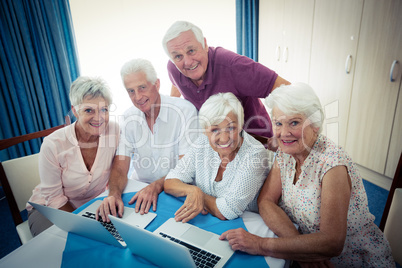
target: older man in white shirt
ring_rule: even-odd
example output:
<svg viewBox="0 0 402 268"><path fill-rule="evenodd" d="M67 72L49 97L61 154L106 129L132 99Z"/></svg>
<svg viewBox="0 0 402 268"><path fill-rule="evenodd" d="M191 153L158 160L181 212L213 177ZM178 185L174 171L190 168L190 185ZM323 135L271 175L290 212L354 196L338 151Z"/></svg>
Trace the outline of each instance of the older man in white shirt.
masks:
<svg viewBox="0 0 402 268"><path fill-rule="evenodd" d="M121 75L124 85L134 105L124 113L123 119L120 125L121 133L118 150L117 150L109 180L109 194L97 210L104 221L109 221L108 214L122 217L124 206L121 195L127 183L127 176L130 166L130 161L133 160L132 164L135 174L134 178L150 184L134 195L128 204L132 204L137 201L135 208L136 212L147 213L152 205L154 212L156 209L158 196L163 190L164 179L170 169L175 167L177 162L185 153L198 136L198 128L197 109L189 102L181 98L159 95L160 82L152 65L149 61L142 59L136 59L126 63L122 68Z"/></svg>

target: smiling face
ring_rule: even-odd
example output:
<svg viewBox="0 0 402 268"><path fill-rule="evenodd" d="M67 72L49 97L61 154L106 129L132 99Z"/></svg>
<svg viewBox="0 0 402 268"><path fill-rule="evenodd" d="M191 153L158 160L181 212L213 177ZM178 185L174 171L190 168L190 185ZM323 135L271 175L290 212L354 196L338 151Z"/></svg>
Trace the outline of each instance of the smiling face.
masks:
<svg viewBox="0 0 402 268"><path fill-rule="evenodd" d="M76 125L77 137L86 141L96 139L103 133L104 133L109 121L109 103L102 97L91 98L91 96L84 97L83 103L77 106L72 108L74 114L77 119Z"/></svg>
<svg viewBox="0 0 402 268"><path fill-rule="evenodd" d="M190 30L180 34L179 36L173 39L167 43L167 48L171 59L176 66L182 74L189 78L198 86L202 83L208 64L208 48L205 38L204 42L205 47L203 48L201 43L197 40L193 32Z"/></svg>
<svg viewBox="0 0 402 268"><path fill-rule="evenodd" d="M282 111L275 107L272 112L273 118L272 117L274 135L277 140L279 145L283 152L291 155L297 159L304 160L308 155L317 138L319 128L313 127L313 126L310 122L304 115L298 114L289 116L283 113Z"/></svg>
<svg viewBox="0 0 402 268"><path fill-rule="evenodd" d="M147 80L146 74L143 72L139 72L130 74L125 77L123 82L133 104L139 109L147 115L145 116L151 116L151 112L153 108L158 108L161 102L160 97L159 91L160 83L158 78L154 84L153 84Z"/></svg>
<svg viewBox="0 0 402 268"><path fill-rule="evenodd" d="M238 123L238 119L236 115L231 112L226 117L222 122L216 125L212 125L206 128L206 134L209 140L210 145L219 155L222 159L227 157L230 161L234 159L238 149L241 145L243 139L240 135L241 130L242 130Z"/></svg>

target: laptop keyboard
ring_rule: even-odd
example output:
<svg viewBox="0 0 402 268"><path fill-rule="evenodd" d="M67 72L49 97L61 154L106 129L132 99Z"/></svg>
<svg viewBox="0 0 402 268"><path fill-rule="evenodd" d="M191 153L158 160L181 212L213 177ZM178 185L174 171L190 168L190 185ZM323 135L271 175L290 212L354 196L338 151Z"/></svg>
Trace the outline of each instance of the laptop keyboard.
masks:
<svg viewBox="0 0 402 268"><path fill-rule="evenodd" d="M192 245L173 237L168 235L161 232L159 234L164 238L170 239L172 241L184 246L188 248L193 259L197 267L203 268L204 267L214 267L218 262L218 261L222 258L218 256L206 251Z"/></svg>
<svg viewBox="0 0 402 268"><path fill-rule="evenodd" d="M114 226L112 222L103 222L102 218L100 217L98 221L119 241L124 242L124 241ZM81 215L83 216L92 219L96 220L96 218L95 214L87 211L88 212L84 212L86 213Z"/></svg>

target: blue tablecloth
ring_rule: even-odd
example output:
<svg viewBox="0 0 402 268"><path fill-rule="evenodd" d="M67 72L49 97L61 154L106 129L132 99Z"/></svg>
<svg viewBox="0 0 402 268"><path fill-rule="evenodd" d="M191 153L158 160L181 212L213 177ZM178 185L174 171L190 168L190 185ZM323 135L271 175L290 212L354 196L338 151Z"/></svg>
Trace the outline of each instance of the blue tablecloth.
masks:
<svg viewBox="0 0 402 268"><path fill-rule="evenodd" d="M132 254L129 249L125 249L119 248L83 237L72 233L68 233L66 244L63 254L61 267L65 268L78 267L155 267L153 264L142 258ZM157 217L145 228L152 232L168 219L174 216L175 211L183 204L184 198L176 198L163 192L159 196L157 210ZM242 219L240 218L228 221L222 221L215 217L209 214L205 215L200 214L188 223L190 223L204 229L215 233L220 234L229 229L242 228L246 229ZM241 252L236 252L224 267L268 267L264 257L251 255ZM124 204L129 207L128 202L135 193L127 193L122 196ZM78 213L97 199L94 199L78 209L73 213Z"/></svg>

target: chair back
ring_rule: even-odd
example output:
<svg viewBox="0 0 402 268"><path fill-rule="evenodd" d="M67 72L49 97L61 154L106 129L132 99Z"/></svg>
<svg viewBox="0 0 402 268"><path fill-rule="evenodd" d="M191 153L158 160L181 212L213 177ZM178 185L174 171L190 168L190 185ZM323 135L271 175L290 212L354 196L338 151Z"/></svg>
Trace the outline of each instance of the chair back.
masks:
<svg viewBox="0 0 402 268"><path fill-rule="evenodd" d="M8 202L15 226L17 226L23 222L20 212L24 210L27 202L32 194L32 190L40 183L38 160L38 154L37 154L27 156L5 161L0 163L0 182ZM0 150L6 149L17 144L31 140L44 137L61 128L70 124L70 119L68 115L65 118L66 124L61 125L48 129L11 138L0 140Z"/></svg>
<svg viewBox="0 0 402 268"><path fill-rule="evenodd" d="M387 219L389 211L392 201L394 194L395 189L400 188L402 188L402 152L400 156L400 157L396 171L394 175L387 199L381 221L379 226L380 230L384 231L384 229Z"/></svg>
<svg viewBox="0 0 402 268"><path fill-rule="evenodd" d="M40 182L38 163L38 159L39 153L35 154L10 160L0 163L2 166L6 177L16 202L18 209L20 212L24 210L26 206L28 200L32 194L32 191Z"/></svg>
<svg viewBox="0 0 402 268"><path fill-rule="evenodd" d="M385 235L390 244L392 250L392 254L395 260L398 264L402 265L402 234L401 230L402 214L402 188L395 189L391 205L389 211L387 220L385 225L384 232Z"/></svg>

